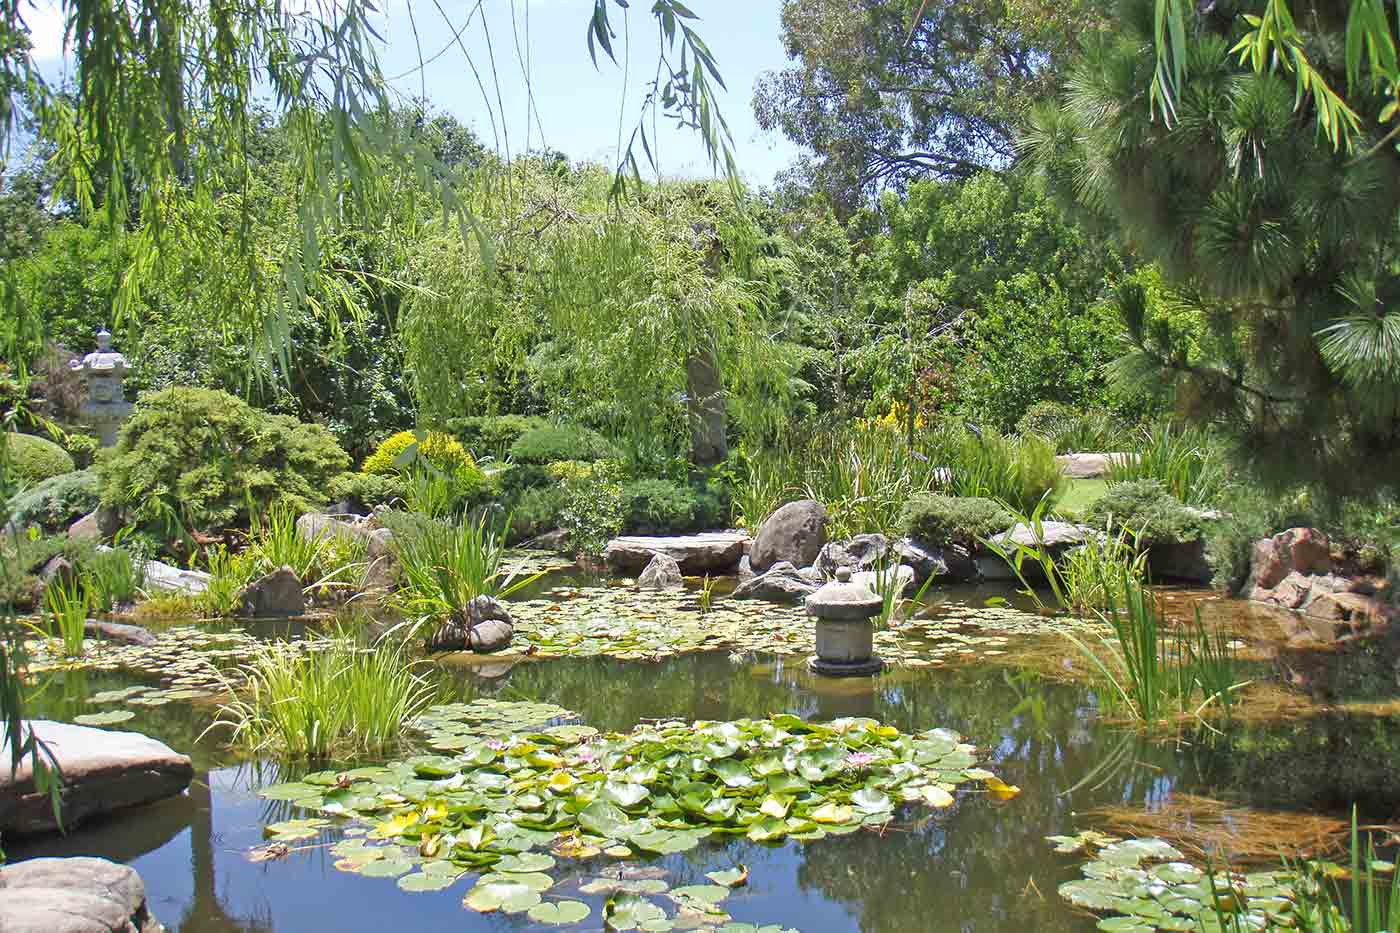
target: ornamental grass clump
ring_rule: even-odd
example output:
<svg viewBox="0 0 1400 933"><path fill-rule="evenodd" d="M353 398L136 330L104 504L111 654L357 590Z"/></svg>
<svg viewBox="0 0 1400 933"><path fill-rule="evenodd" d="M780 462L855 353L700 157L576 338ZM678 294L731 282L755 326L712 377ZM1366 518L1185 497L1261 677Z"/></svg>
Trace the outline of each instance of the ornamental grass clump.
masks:
<svg viewBox="0 0 1400 933"><path fill-rule="evenodd" d="M1175 498L1188 505L1209 506L1218 499L1226 484L1227 476L1223 455L1219 447L1200 429L1176 427L1168 423L1141 429L1135 451L1125 456L1112 459L1108 478L1110 485L1146 480L1156 480Z"/></svg>
<svg viewBox="0 0 1400 933"><path fill-rule="evenodd" d="M63 654L67 657L80 657L84 651L85 624L91 605L89 594L77 580L64 581L57 576L46 588L46 600L49 613L49 633L61 642Z"/></svg>
<svg viewBox="0 0 1400 933"><path fill-rule="evenodd" d="M266 753L289 759L323 761L336 756L380 755L397 749L408 723L430 704L435 692L401 643L383 640L371 649L341 639L322 650L302 651L282 643L260 643L242 673L247 680L220 709L221 719L209 728L221 726L231 729L231 741L252 753Z"/></svg>
<svg viewBox="0 0 1400 933"><path fill-rule="evenodd" d="M110 614L117 606L134 604L143 593L146 581L144 562L127 550L118 548L94 553L81 563L81 578L84 589L90 594L93 610Z"/></svg>

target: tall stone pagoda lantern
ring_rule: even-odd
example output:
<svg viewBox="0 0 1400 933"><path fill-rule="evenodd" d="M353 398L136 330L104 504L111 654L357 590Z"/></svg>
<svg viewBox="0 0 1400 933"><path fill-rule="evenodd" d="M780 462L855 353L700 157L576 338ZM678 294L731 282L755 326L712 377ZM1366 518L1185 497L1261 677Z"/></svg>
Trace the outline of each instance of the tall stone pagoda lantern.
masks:
<svg viewBox="0 0 1400 933"><path fill-rule="evenodd" d="M131 413L133 406L124 398L123 379L128 369L126 358L111 348L112 335L103 327L97 334L97 349L79 360L71 362L69 367L85 376L88 391L87 397L80 407L80 414L97 429L102 447L115 446L118 431L122 423Z"/></svg>

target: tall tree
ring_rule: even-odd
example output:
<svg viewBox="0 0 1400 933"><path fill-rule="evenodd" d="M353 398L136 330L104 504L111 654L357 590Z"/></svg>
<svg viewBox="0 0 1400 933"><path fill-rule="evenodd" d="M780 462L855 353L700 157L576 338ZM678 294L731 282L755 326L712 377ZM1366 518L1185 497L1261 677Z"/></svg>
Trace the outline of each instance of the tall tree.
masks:
<svg viewBox="0 0 1400 933"><path fill-rule="evenodd" d="M1029 104L1056 91L1059 71L1082 30L1094 21L1098 0L1075 0L1060 4L1026 0L785 0L781 17L785 50L795 64L763 76L754 92L754 110L762 128L779 130L814 154L813 179L849 208L882 187L899 186L915 178L966 178L983 169L1005 167L1015 156L1014 133Z"/></svg>
<svg viewBox="0 0 1400 933"><path fill-rule="evenodd" d="M1126 0L1112 28L1088 46L1070 75L1063 105L1038 111L1025 148L1072 206L1108 219L1131 248L1160 264L1172 290L1166 304L1188 310L1199 323L1200 338L1190 345L1138 288L1125 288L1119 299L1134 349L1115 366L1120 379L1168 383L1184 409L1234 430L1242 456L1268 478L1308 481L1344 492L1395 488L1400 462L1400 155L1386 143L1384 127L1365 118L1354 129L1352 151L1318 128L1316 115L1298 104L1294 77L1283 70L1257 70L1234 50L1244 25L1234 12L1201 7L1182 38L1181 59L1188 76L1167 120L1148 106L1161 77L1154 52L1158 10L1150 0ZM1346 20L1320 5L1306 20L1310 68L1335 88L1346 85ZM1352 86L1348 106L1354 114L1384 114L1385 84L1362 81Z"/></svg>

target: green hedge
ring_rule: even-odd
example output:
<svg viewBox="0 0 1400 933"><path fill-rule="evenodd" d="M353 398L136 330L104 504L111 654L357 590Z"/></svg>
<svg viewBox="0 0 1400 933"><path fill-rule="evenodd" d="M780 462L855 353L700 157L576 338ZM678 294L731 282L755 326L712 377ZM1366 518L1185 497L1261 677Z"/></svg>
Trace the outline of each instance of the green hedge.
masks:
<svg viewBox="0 0 1400 933"><path fill-rule="evenodd" d="M517 464L542 465L560 461L581 461L590 462L618 457L618 452L607 440L595 431L575 425L546 425L530 429L520 436L510 447L510 457Z"/></svg>
<svg viewBox="0 0 1400 933"><path fill-rule="evenodd" d="M901 515L901 526L906 535L918 543L931 547L962 546L971 550L979 546L979 540L1005 531L1014 524L1014 516L994 500L972 497L955 497L927 493L914 496L905 505Z"/></svg>
<svg viewBox="0 0 1400 933"><path fill-rule="evenodd" d="M8 464L11 475L26 484L36 483L76 470L73 458L57 444L44 438L28 434L6 433L5 440L8 450Z"/></svg>

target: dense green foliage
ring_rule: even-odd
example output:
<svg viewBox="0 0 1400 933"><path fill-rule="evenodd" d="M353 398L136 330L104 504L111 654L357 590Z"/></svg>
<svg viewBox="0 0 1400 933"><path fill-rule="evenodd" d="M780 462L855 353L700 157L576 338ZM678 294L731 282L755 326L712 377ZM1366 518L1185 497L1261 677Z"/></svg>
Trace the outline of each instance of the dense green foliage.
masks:
<svg viewBox="0 0 1400 933"><path fill-rule="evenodd" d="M622 508L624 513L623 530L631 534L661 534L684 533L697 529L700 517L700 502L696 494L689 486L662 479L642 479L623 483L621 487Z"/></svg>
<svg viewBox="0 0 1400 933"><path fill-rule="evenodd" d="M1114 484L1105 495L1090 506L1085 517L1088 522L1105 528L1111 520L1113 526L1128 529L1137 536L1141 546L1150 547L1154 542L1193 541L1201 539L1206 524L1200 512L1189 508L1173 495L1166 485L1155 479L1144 479Z"/></svg>
<svg viewBox="0 0 1400 933"><path fill-rule="evenodd" d="M282 500L302 508L325 501L330 479L349 467L349 459L323 427L301 423L289 416L262 413L237 398L215 390L172 388L144 396L123 428L112 454L100 463L104 503L125 513L128 521L171 531L217 530L247 524L252 514Z"/></svg>
<svg viewBox="0 0 1400 933"><path fill-rule="evenodd" d="M493 416L473 416L449 419L444 426L479 460L488 456L498 460L504 459L516 441L529 431L549 425L546 419L537 416L506 414Z"/></svg>
<svg viewBox="0 0 1400 933"><path fill-rule="evenodd" d="M1038 112L1024 147L1077 213L1095 216L1162 268L1166 289L1156 296L1136 282L1121 289L1118 302L1133 348L1114 370L1124 385L1152 385L1174 391L1179 406L1230 431L1238 440L1237 454L1263 476L1284 484L1300 479L1341 492L1394 489L1400 440L1400 347L1394 303L1400 288L1400 151L1363 130L1357 151L1340 150L1314 127L1314 114L1299 106L1293 74L1231 53L1244 24L1230 12L1194 12L1175 59L1191 75L1167 120L1147 105L1157 76L1152 48L1161 28L1152 2L1129 0L1074 65L1062 106ZM1330 14L1307 17L1307 41L1313 73L1334 86L1346 83L1348 22ZM1355 82L1351 102L1361 114L1380 111L1379 86ZM1187 329L1163 314L1184 308Z"/></svg>
<svg viewBox="0 0 1400 933"><path fill-rule="evenodd" d="M11 520L21 526L35 524L48 531L64 530L73 522L94 510L100 501L100 482L97 473L91 469L60 474L39 482L13 498L8 505Z"/></svg>
<svg viewBox="0 0 1400 933"><path fill-rule="evenodd" d="M930 547L958 546L972 550L979 547L979 540L1007 530L1014 521L1013 515L997 502L986 498L964 498L935 494L923 494L908 500L902 515L903 529L913 540Z"/></svg>
<svg viewBox="0 0 1400 933"><path fill-rule="evenodd" d="M70 455L59 445L45 438L27 434L5 433L3 441L9 449L8 468L17 480L27 483L37 483L73 471L75 465Z"/></svg>
<svg viewBox="0 0 1400 933"><path fill-rule="evenodd" d="M553 462L568 461L589 462L616 457L618 452L608 441L595 431L576 425L540 425L523 432L509 447L510 458L516 463L542 466Z"/></svg>
<svg viewBox="0 0 1400 933"><path fill-rule="evenodd" d="M368 511L380 505L387 505L406 496L406 484L399 474L384 475L364 472L344 472L332 478L329 487L329 499L334 502L348 502L354 507Z"/></svg>

